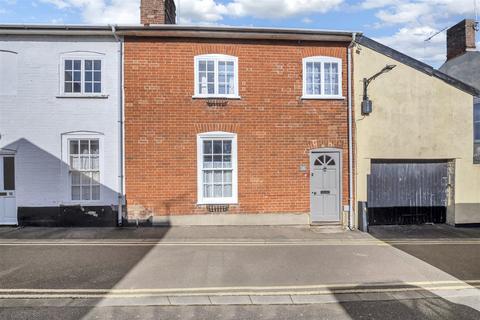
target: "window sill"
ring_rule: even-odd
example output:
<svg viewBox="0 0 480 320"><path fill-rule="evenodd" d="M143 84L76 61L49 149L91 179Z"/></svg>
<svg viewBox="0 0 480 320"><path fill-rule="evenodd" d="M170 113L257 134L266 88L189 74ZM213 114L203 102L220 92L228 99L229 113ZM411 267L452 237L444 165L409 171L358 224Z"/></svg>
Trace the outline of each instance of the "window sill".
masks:
<svg viewBox="0 0 480 320"><path fill-rule="evenodd" d="M301 99L304 100L345 100L346 98L347 97L339 96L302 96Z"/></svg>
<svg viewBox="0 0 480 320"><path fill-rule="evenodd" d="M68 98L77 99L108 99L109 97L109 95L100 94L96 95L78 94L73 94L71 95L64 94L56 96L56 98L63 99L70 99Z"/></svg>
<svg viewBox="0 0 480 320"><path fill-rule="evenodd" d="M225 99L236 100L240 100L241 98L241 96L235 95L194 95L193 94L192 99Z"/></svg>
<svg viewBox="0 0 480 320"><path fill-rule="evenodd" d="M213 201L201 201L197 202L197 205L233 205L237 205L238 203L238 201L234 200L226 200L224 201L220 200L217 200Z"/></svg>

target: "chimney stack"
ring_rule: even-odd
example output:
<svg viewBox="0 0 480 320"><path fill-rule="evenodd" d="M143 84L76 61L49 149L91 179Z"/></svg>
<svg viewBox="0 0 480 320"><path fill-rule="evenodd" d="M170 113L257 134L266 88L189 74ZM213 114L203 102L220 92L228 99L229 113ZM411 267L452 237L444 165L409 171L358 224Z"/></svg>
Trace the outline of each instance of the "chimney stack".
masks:
<svg viewBox="0 0 480 320"><path fill-rule="evenodd" d="M470 19L465 19L456 25L452 27L447 30L447 61L459 56L469 51L475 50L476 46L476 30L477 26L475 21Z"/></svg>
<svg viewBox="0 0 480 320"><path fill-rule="evenodd" d="M146 25L155 24L176 24L176 8L174 0L141 0L140 14L141 16L140 23Z"/></svg>

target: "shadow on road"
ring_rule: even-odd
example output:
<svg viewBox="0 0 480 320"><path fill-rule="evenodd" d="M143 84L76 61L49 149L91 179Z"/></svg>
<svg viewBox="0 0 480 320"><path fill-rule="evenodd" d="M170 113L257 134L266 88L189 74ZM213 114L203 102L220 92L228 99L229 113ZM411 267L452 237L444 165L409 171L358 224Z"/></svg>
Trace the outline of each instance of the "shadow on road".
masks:
<svg viewBox="0 0 480 320"><path fill-rule="evenodd" d="M396 248L433 266L447 273L460 280L476 280L480 279L480 228L456 228L445 225L411 225L409 226L375 226L369 227L369 231L372 236L380 240L388 242L392 247Z"/></svg>
<svg viewBox="0 0 480 320"><path fill-rule="evenodd" d="M472 301L471 297L454 297L447 292L441 290L437 292L445 292L444 296L437 295L431 291L422 288L409 285L405 285L406 291L369 293L364 293L360 294L365 301L360 301L340 302L339 304L345 311L347 316L344 319L367 319L372 320L397 319L401 320L406 319L426 319L437 320L441 319L464 320L469 320L480 319L480 301L478 298ZM336 297L341 301L343 297L337 294ZM357 289L362 289L366 288L359 285Z"/></svg>

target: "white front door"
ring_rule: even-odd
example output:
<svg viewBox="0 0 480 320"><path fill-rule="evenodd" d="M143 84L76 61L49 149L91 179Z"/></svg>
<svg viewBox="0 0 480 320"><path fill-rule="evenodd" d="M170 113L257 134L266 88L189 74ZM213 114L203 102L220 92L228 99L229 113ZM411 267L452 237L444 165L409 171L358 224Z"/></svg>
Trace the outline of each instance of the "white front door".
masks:
<svg viewBox="0 0 480 320"><path fill-rule="evenodd" d="M15 191L15 157L8 155L0 155L0 225L17 225L17 211Z"/></svg>

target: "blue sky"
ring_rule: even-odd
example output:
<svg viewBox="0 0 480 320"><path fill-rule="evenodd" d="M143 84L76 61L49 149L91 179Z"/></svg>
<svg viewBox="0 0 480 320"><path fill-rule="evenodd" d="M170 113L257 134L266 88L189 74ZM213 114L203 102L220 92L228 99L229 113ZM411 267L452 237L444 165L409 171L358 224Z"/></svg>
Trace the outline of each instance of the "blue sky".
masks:
<svg viewBox="0 0 480 320"><path fill-rule="evenodd" d="M443 62L445 55L445 31L428 42L423 41L428 36L465 18L475 18L475 0L362 0L358 1L344 0L176 0L180 24L222 25L328 29L361 31L372 38L430 64L438 66ZM11 23L104 24L108 23L127 24L139 23L139 10L140 0L0 0L0 23Z"/></svg>

